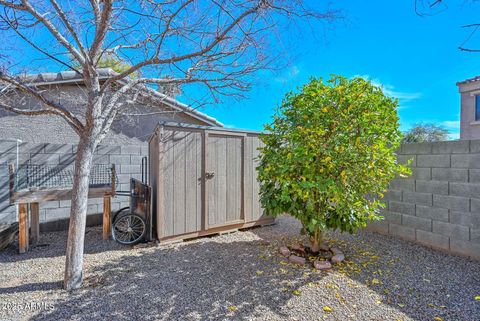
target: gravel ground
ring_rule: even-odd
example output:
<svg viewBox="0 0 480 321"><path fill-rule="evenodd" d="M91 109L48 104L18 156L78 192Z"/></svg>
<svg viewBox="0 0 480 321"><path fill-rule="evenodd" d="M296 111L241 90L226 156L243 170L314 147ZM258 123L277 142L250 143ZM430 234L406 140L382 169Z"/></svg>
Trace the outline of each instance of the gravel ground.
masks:
<svg viewBox="0 0 480 321"><path fill-rule="evenodd" d="M0 253L0 320L329 320L438 320L480 320L480 301L475 301L474 297L480 295L480 262L446 254L394 238L363 231L354 236L331 233L328 237L330 244L338 246L346 253L346 260L329 272L318 272L309 267L293 266L278 254L278 245L293 244L300 240L298 222L290 217L280 217L276 225L170 245L143 245L133 248L123 247L111 241L102 241L100 228L89 229L86 236L85 279L83 288L70 294L60 289L63 272L66 232L58 232L41 235L40 246L24 255L17 255L13 247Z"/></svg>

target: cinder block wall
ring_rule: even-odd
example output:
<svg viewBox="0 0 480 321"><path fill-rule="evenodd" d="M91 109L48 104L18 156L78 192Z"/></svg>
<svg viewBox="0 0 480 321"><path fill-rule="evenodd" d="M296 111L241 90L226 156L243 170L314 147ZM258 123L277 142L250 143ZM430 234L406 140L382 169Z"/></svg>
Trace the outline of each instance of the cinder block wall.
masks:
<svg viewBox="0 0 480 321"><path fill-rule="evenodd" d="M413 175L409 178L392 180L389 192L385 196L386 208L383 212L385 220L370 224L368 229L400 237L440 249L480 259L480 140L465 140L448 142L404 144L398 151L398 160L403 163L412 158ZM98 164L115 164L119 181L118 190L128 190L130 177L141 179L141 158L148 155L148 147L144 145L132 146L101 145L97 149L94 162ZM19 147L19 157L20 163L29 159L35 164L67 165L74 163L76 145L58 144L43 144L21 143ZM16 141L0 140L0 223L10 223L17 220L15 207L9 204L8 168L7 164L16 160ZM41 202L40 213L41 222L52 222L68 218L70 201ZM88 214L94 214L102 212L102 199L89 199ZM115 210L128 205L128 197L115 197L112 201L112 209Z"/></svg>
<svg viewBox="0 0 480 321"><path fill-rule="evenodd" d="M368 229L396 236L439 249L480 259L480 140L464 140L443 142L403 144L398 152L398 159L402 164L412 159L412 177L393 180L384 199L387 208L382 212L386 220L370 224Z"/></svg>
<svg viewBox="0 0 480 321"><path fill-rule="evenodd" d="M111 145L99 145L95 153L94 162L97 164L115 164L118 178L118 190L129 190L129 181L131 177L141 179L141 159L148 154L148 145L125 145L121 146ZM19 159L20 163L25 161L31 159L32 164L47 164L63 166L74 164L76 145L60 144L43 144L19 143ZM17 143L14 141L0 140L0 224L10 223L17 221L16 207L9 204L9 190L8 163L15 163L17 155ZM61 220L69 217L70 205L70 201L40 202L40 219L41 223ZM103 208L103 199L89 199L88 214L102 213ZM116 210L129 205L128 197L114 197L112 200L112 210Z"/></svg>

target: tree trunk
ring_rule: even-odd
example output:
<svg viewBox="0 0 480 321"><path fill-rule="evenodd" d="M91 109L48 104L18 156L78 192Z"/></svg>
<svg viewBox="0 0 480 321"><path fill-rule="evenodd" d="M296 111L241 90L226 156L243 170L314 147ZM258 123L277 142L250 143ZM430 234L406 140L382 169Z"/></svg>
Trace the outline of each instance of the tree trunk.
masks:
<svg viewBox="0 0 480 321"><path fill-rule="evenodd" d="M315 253L319 252L323 241L323 234L322 232L319 228L315 230L314 234L309 236L309 237L311 244L311 249L313 253Z"/></svg>
<svg viewBox="0 0 480 321"><path fill-rule="evenodd" d="M64 288L69 291L80 287L82 282L83 274L82 272L83 268L84 237L85 233L87 210L89 182L90 171L92 166L94 151L96 147L95 140L86 133L80 139L78 146L75 164L75 171L73 183L72 197L69 228L67 244L64 283Z"/></svg>

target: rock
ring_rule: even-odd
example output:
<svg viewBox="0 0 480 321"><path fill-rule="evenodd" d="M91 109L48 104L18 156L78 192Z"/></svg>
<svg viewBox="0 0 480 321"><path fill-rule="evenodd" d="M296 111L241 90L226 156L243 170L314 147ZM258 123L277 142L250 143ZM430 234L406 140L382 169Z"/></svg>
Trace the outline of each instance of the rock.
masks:
<svg viewBox="0 0 480 321"><path fill-rule="evenodd" d="M330 251L330 249L328 245L324 243L320 246L320 251L326 252Z"/></svg>
<svg viewBox="0 0 480 321"><path fill-rule="evenodd" d="M291 248L292 250L300 252L305 253L305 249L303 245L292 245Z"/></svg>
<svg viewBox="0 0 480 321"><path fill-rule="evenodd" d="M335 263L339 263L343 261L345 258L344 254L342 253L334 255L331 259L331 262L335 264Z"/></svg>
<svg viewBox="0 0 480 321"><path fill-rule="evenodd" d="M340 249L336 247L333 247L330 249L334 255L343 254L343 253Z"/></svg>
<svg viewBox="0 0 480 321"><path fill-rule="evenodd" d="M305 258L294 255L292 255L289 257L289 261L295 264L302 265L304 265L306 261L306 259Z"/></svg>
<svg viewBox="0 0 480 321"><path fill-rule="evenodd" d="M279 250L280 254L287 257L290 256L290 250L285 246L283 246L279 248Z"/></svg>
<svg viewBox="0 0 480 321"><path fill-rule="evenodd" d="M316 269L320 270L324 270L331 269L332 267L331 263L328 261L323 261L315 260L313 264Z"/></svg>

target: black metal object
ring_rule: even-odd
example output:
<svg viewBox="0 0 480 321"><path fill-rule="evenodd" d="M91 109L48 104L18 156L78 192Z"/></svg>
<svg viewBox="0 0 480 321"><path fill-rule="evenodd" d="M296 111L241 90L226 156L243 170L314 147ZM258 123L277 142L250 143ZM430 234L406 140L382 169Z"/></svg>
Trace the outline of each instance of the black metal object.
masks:
<svg viewBox="0 0 480 321"><path fill-rule="evenodd" d="M112 236L114 240L121 244L126 245L133 245L141 242L144 238L147 231L146 226L145 220L139 215L130 213L130 209L128 207L122 209L115 214L115 219L112 225Z"/></svg>
<svg viewBox="0 0 480 321"><path fill-rule="evenodd" d="M41 165L33 164L29 161L20 166L13 174L13 191L16 192L22 190L57 189L65 189L72 188L75 169L74 165L63 166L61 165ZM91 187L104 187L111 186L117 181L114 165L104 164L93 164L90 174L89 185Z"/></svg>
<svg viewBox="0 0 480 321"><path fill-rule="evenodd" d="M142 181L143 183L148 185L148 159L146 156L142 158Z"/></svg>
<svg viewBox="0 0 480 321"><path fill-rule="evenodd" d="M148 175L147 171L148 167L148 160L146 156L142 160L142 181L134 178L130 179L130 191L117 191L115 195L124 196L129 196L130 200L130 206L126 208L123 208L116 212L112 219L112 234L115 240L122 244L134 244L140 242L143 238L145 241L149 241L153 240L151 206L151 188L147 183ZM140 235L137 230L136 234L133 231L137 223L141 225L143 224L139 221L142 220L145 229L140 238L133 241L127 236L125 236L126 230L130 231L130 236L135 237L131 234ZM129 230L129 224L131 225Z"/></svg>

